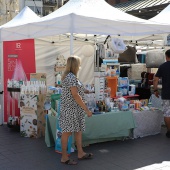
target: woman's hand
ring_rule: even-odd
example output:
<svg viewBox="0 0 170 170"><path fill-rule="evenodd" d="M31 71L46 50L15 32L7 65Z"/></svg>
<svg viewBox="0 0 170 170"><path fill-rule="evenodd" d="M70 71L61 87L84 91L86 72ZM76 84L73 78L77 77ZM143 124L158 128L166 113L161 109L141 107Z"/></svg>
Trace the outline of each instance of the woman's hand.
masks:
<svg viewBox="0 0 170 170"><path fill-rule="evenodd" d="M88 117L91 117L92 116L92 112L89 110L87 110L86 113Z"/></svg>

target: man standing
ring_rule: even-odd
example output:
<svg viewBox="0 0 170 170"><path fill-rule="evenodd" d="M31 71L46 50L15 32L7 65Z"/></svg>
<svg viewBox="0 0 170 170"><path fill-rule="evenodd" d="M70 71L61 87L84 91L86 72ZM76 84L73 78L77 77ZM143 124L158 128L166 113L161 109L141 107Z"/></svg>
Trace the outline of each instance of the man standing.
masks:
<svg viewBox="0 0 170 170"><path fill-rule="evenodd" d="M158 89L157 89L159 78L162 78L162 92L161 96L163 101L163 110L165 123L167 127L167 131L166 135L169 139L170 137L170 50L168 50L165 52L166 58L166 62L160 66L155 76L154 81L154 93L156 97L159 97Z"/></svg>

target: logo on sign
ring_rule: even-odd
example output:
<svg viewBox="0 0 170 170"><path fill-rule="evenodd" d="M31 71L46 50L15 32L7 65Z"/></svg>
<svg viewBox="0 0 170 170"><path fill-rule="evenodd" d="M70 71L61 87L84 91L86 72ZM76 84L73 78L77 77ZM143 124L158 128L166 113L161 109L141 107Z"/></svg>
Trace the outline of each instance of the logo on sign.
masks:
<svg viewBox="0 0 170 170"><path fill-rule="evenodd" d="M16 43L16 48L19 49L21 48L21 43Z"/></svg>
<svg viewBox="0 0 170 170"><path fill-rule="evenodd" d="M15 50L22 50L21 45L21 43L16 43L15 46L16 44L15 48L16 46Z"/></svg>

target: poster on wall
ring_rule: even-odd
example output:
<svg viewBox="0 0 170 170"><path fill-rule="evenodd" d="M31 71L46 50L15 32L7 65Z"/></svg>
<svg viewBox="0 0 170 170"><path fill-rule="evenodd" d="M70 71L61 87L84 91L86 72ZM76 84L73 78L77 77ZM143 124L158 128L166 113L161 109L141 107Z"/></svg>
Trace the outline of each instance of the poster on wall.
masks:
<svg viewBox="0 0 170 170"><path fill-rule="evenodd" d="M4 75L4 122L7 122L8 118L8 116L19 116L19 114L20 114L18 105L19 93L17 92L9 92L7 89L7 85L8 79L11 80L23 81L30 80L30 73L34 73L36 72L35 63L35 55L34 40L32 39L26 39L28 40L11 41L7 41L3 42L3 59L4 71L3 69Z"/></svg>

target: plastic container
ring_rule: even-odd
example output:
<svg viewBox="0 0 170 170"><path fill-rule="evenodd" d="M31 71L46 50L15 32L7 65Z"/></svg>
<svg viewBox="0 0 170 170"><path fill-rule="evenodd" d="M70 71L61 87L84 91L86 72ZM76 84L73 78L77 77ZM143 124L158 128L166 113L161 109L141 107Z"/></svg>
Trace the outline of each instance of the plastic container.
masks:
<svg viewBox="0 0 170 170"><path fill-rule="evenodd" d="M124 87L120 87L119 86L118 91L122 93L123 96L127 96L128 94L128 87L126 86L122 86Z"/></svg>
<svg viewBox="0 0 170 170"><path fill-rule="evenodd" d="M117 97L116 96L117 89L118 81L117 77L109 77L105 78L107 79L107 85L111 90L110 96L113 98L113 97Z"/></svg>
<svg viewBox="0 0 170 170"><path fill-rule="evenodd" d="M118 82L119 80L119 86L129 86L129 81L128 77L119 77Z"/></svg>
<svg viewBox="0 0 170 170"><path fill-rule="evenodd" d="M131 95L135 95L136 90L136 86L132 84L130 84L129 87L129 91L131 91Z"/></svg>

